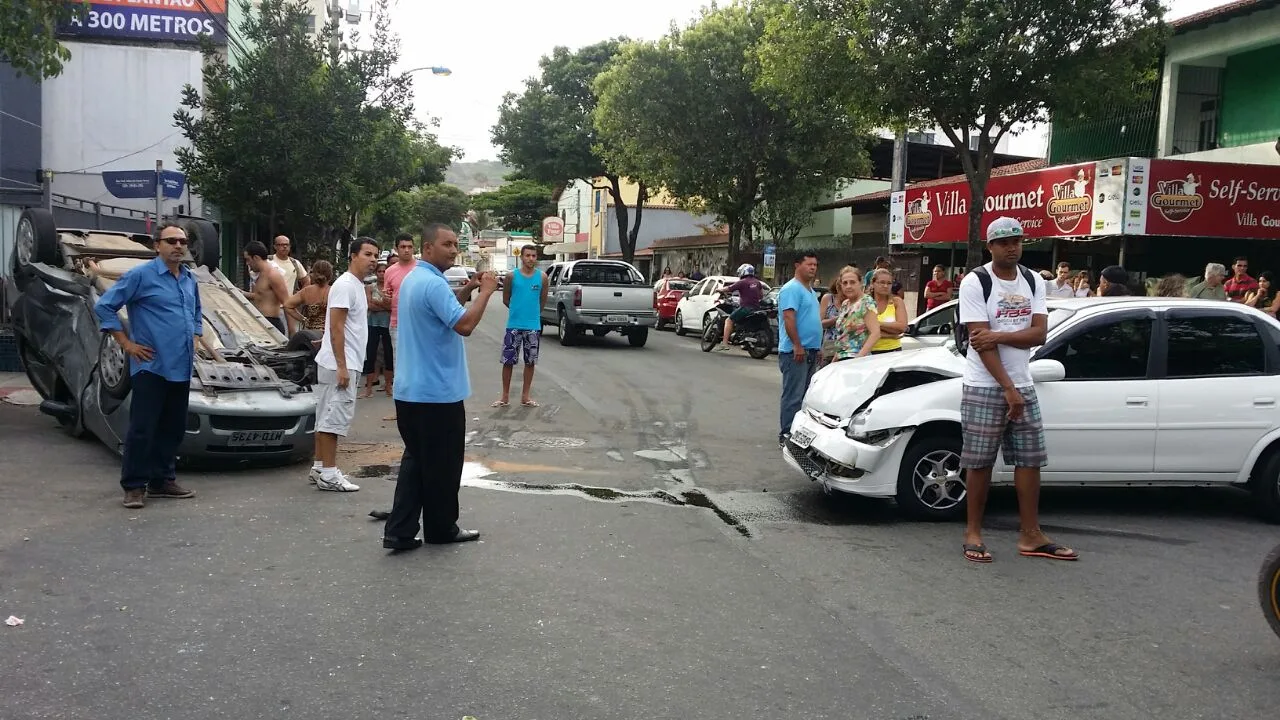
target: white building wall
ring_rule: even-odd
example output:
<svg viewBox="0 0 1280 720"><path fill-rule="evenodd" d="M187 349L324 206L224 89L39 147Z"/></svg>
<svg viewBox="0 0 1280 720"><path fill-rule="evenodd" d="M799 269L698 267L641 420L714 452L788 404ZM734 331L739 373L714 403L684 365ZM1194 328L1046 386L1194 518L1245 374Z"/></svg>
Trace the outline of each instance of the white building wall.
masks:
<svg viewBox="0 0 1280 720"><path fill-rule="evenodd" d="M166 169L179 170L174 149L187 144L180 130L174 126L173 115L179 106L183 87L188 83L202 90L201 56L198 50L159 48L68 42L72 57L60 76L42 82L43 121L42 148L44 166L55 171L53 192L78 198L142 210L154 210L154 199L116 199L107 192L100 174L105 170L151 170L160 159ZM185 205L187 214L201 214L204 207L200 197L184 195L180 200L165 200L164 212L173 212L179 204Z"/></svg>
<svg viewBox="0 0 1280 720"><path fill-rule="evenodd" d="M565 223L565 242L574 242L576 233L589 233L591 218L592 186L590 182L582 179L575 179L563 191L557 204L557 213Z"/></svg>

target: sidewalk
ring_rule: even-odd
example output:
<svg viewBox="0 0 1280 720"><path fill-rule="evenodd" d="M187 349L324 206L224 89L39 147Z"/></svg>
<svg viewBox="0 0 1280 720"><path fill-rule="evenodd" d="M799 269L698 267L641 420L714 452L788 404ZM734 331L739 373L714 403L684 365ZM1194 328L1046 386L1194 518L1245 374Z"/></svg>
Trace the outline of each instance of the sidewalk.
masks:
<svg viewBox="0 0 1280 720"><path fill-rule="evenodd" d="M0 372L0 401L18 406L38 406L41 401L39 394L33 389L25 373Z"/></svg>

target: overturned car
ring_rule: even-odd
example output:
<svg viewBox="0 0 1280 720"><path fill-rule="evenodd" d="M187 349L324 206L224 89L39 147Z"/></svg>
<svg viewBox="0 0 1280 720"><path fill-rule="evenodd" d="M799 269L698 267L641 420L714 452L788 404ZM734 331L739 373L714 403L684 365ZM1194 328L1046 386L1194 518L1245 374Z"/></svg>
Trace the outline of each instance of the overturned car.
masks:
<svg viewBox="0 0 1280 720"><path fill-rule="evenodd" d="M58 229L50 212L31 208L22 213L17 229L12 286L6 294L22 364L33 386L44 399L39 408L75 436L91 433L113 450L121 453L128 426L131 384L129 359L111 335L100 332L93 308L99 297L127 271L155 258L151 236L110 231ZM203 219L181 220L189 238L188 264L197 279L203 313L203 340L194 359L185 436L178 453L183 464L202 463L263 464L292 462L311 457L314 433L314 346L303 336L291 342L275 329L219 270L220 240L215 226ZM119 312L127 332L127 312Z"/></svg>

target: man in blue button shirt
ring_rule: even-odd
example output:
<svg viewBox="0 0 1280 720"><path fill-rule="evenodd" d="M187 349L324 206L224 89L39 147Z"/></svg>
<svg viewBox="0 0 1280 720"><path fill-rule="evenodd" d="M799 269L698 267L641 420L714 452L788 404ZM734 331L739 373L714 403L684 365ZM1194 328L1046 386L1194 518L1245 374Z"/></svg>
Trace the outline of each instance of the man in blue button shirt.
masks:
<svg viewBox="0 0 1280 720"><path fill-rule="evenodd" d="M778 360L782 377L779 444L785 441L795 414L799 411L810 380L820 363L823 335L818 301L811 287L817 275L818 263L816 255L811 252L802 252L795 259L794 277L783 286L779 293L778 304L783 331L779 343Z"/></svg>
<svg viewBox="0 0 1280 720"><path fill-rule="evenodd" d="M127 272L101 296L95 307L102 331L111 335L130 359L132 388L128 429L124 444L121 484L124 489L124 507L134 509L144 507L145 498L190 498L196 494L176 484L176 453L185 431L194 349L194 338L202 334L201 302L196 279L183 262L187 244L186 232L177 224L166 222L159 224L155 236L156 258ZM118 311L126 307L130 330L125 333Z"/></svg>
<svg viewBox="0 0 1280 720"><path fill-rule="evenodd" d="M472 335L498 285L492 273L480 274L480 295L465 309L442 273L453 265L459 249L456 234L446 225L434 223L424 229L421 256L417 268L404 277L397 294L398 311L397 370L394 385L397 425L405 446L391 512L384 531L383 547L394 550L410 550L423 544L416 536L421 525L425 542L441 544L477 540L480 532L458 528L459 510L458 496L463 468L466 430L464 400L471 394L463 337Z"/></svg>

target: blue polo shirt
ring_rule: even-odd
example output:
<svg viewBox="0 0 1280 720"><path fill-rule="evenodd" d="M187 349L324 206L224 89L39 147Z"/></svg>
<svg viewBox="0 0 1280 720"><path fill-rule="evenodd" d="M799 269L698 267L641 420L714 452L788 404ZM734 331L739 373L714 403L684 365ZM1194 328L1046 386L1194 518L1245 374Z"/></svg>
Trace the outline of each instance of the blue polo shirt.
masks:
<svg viewBox="0 0 1280 720"><path fill-rule="evenodd" d="M97 301L94 310L103 331L124 330L118 312L122 307L127 310L130 340L152 349L154 353L151 361L143 362L130 358L131 375L146 371L172 382L189 382L192 376L194 336L202 334L202 312L198 284L190 269L180 264L178 276L170 272L163 260L158 257L125 273Z"/></svg>
<svg viewBox="0 0 1280 720"><path fill-rule="evenodd" d="M431 264L418 260L416 272L411 272L405 276L396 294L398 322L397 359L393 396L395 400L420 403L453 403L465 400L471 394L463 337L453 329L465 312L441 271Z"/></svg>

